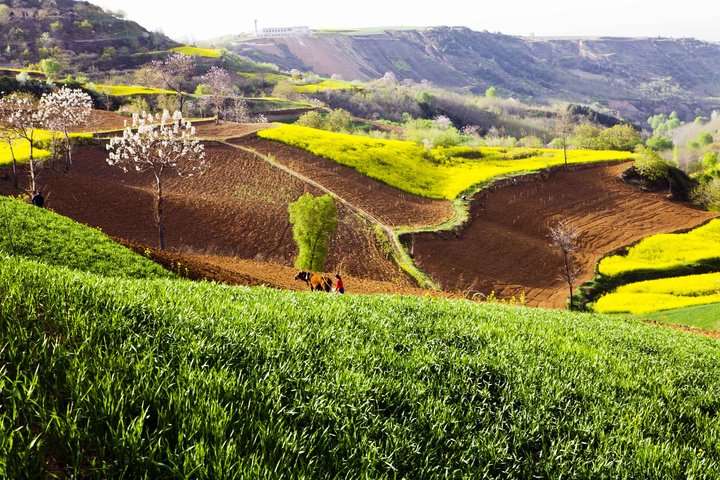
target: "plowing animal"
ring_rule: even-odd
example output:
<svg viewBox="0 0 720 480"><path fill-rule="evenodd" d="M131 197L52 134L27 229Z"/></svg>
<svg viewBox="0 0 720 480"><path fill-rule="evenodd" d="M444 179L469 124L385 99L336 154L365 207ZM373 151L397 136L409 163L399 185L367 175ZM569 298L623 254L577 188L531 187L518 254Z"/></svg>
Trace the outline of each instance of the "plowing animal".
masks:
<svg viewBox="0 0 720 480"><path fill-rule="evenodd" d="M304 271L300 271L293 279L304 281L309 286L311 291L319 291L332 292L332 279L328 276L323 274Z"/></svg>

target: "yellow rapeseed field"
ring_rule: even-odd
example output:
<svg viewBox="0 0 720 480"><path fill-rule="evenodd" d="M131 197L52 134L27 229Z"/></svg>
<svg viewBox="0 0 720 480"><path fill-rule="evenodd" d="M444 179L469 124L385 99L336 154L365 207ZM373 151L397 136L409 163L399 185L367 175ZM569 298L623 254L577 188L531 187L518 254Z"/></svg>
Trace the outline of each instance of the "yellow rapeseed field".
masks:
<svg viewBox="0 0 720 480"><path fill-rule="evenodd" d="M709 273L711 274L694 275L638 282L619 287L615 292L604 295L595 303L594 310L601 313L624 313L640 314L706 304L720 303L720 273Z"/></svg>
<svg viewBox="0 0 720 480"><path fill-rule="evenodd" d="M642 270L666 270L686 265L690 265L699 261L720 258L720 219L716 219L703 226L683 234L659 234L646 238L630 249L626 256L612 256L604 258L597 267L601 275L614 276L633 271Z"/></svg>
<svg viewBox="0 0 720 480"><path fill-rule="evenodd" d="M258 132L259 137L282 142L353 168L360 173L405 191L425 197L439 199L454 199L469 188L498 176L537 171L564 163L562 151L551 149L508 148L490 147L439 147L428 149L421 145L409 141L377 139L325 131L294 125L282 125L277 128ZM572 150L568 152L568 161L573 164L633 159L631 152Z"/></svg>

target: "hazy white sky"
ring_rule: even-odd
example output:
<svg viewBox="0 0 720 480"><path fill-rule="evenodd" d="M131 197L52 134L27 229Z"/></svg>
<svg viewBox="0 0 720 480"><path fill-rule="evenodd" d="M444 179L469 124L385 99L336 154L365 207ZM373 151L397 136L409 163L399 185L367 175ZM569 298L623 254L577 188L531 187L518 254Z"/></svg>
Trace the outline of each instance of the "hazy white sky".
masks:
<svg viewBox="0 0 720 480"><path fill-rule="evenodd" d="M196 0L192 1L166 0L89 0L101 7L124 10L129 18L152 30L161 30L174 39L206 39L228 34L253 31L256 18L260 27L307 26L314 28L339 28L400 25L409 26L461 25L476 29L515 35L558 36L648 36L693 37L705 40L720 41L720 4L715 0L498 0L491 1L473 0L361 0L357 1L323 0Z"/></svg>

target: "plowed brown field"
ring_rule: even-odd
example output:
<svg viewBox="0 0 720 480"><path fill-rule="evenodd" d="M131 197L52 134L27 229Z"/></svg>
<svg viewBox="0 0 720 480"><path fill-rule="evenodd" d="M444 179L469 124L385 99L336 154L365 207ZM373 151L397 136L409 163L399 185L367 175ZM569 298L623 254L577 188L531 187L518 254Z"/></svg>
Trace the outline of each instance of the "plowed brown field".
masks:
<svg viewBox="0 0 720 480"><path fill-rule="evenodd" d="M581 268L580 283L592 278L595 264L605 254L653 234L694 227L711 218L712 214L694 208L688 204L668 201L662 193L643 193L621 181L618 177L628 164L590 167L575 171L554 170L547 179L518 184L479 193L475 198L471 213L472 222L460 233L436 233L416 234L414 242L414 257L419 266L429 274L447 290L480 292L487 295L493 290L498 298L518 297L525 293L528 305L556 308L563 307L568 296L566 285L557 278L561 268L561 256L548 242L548 226L562 219L569 219L580 231L577 261Z"/></svg>
<svg viewBox="0 0 720 480"><path fill-rule="evenodd" d="M205 175L188 179L169 177L165 184L165 216L167 247L176 253L206 256L206 262L230 269L234 258L257 261L254 267L245 263L246 274L268 284L277 284L273 277L278 271L285 275L293 271L291 267L296 251L288 219L287 206L304 192L319 193L293 177L250 154L226 145L208 143L207 148L209 168ZM73 167L69 173L45 169L39 174L39 181L47 200L47 206L59 213L91 226L100 228L109 235L144 246L153 247L157 244L157 234L153 216L153 198L154 185L151 174L127 174L106 164L106 151L102 147L84 146L76 150ZM340 204L338 232L331 240L330 251L326 264L329 271L340 271L352 278L370 279L394 284L379 289L390 291L414 286L413 282L388 258L370 225ZM14 194L11 179L0 180L0 192ZM349 291L360 292L350 280L347 284Z"/></svg>
<svg viewBox="0 0 720 480"><path fill-rule="evenodd" d="M373 215L385 224L391 226L413 226L436 225L451 217L453 213L451 203L446 201L428 199L413 195L371 179L349 168L299 149L276 142L261 139L254 135L249 135L240 139L233 140L232 143L254 149L262 154L274 156L275 160L320 183L348 201Z"/></svg>

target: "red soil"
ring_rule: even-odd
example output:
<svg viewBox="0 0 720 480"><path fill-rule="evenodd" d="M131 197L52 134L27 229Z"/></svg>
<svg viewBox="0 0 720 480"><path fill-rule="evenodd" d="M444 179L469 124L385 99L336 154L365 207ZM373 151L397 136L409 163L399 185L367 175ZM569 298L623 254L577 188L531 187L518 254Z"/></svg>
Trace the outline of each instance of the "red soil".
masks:
<svg viewBox="0 0 720 480"><path fill-rule="evenodd" d="M520 182L514 185L483 192L475 197L471 213L472 222L460 232L417 234L414 240L414 256L418 265L442 285L445 290L460 291L478 291L488 296L493 289L498 298L508 298L525 293L528 305L555 308L564 307L568 295L567 286L557 278L561 270L561 258L559 252L548 244L548 226L562 219L569 219L580 231L577 263L582 268L578 284L593 278L595 264L603 255L650 235L694 227L712 218L712 214L694 208L688 204L668 201L663 194L643 193L621 181L618 177L628 164L590 167L576 171L555 170L544 181Z"/></svg>
<svg viewBox="0 0 720 480"><path fill-rule="evenodd" d="M248 273L264 283L277 284L276 280L262 280L271 272L289 274L296 251L288 219L287 206L305 191L319 193L293 177L250 154L229 146L206 144L210 167L204 175L188 179L169 177L165 183L165 204L166 244L169 249L184 256L203 255L225 269L236 258L274 263L279 265L258 264ZM76 150L73 167L69 173L45 169L38 176L49 208L85 224L100 228L110 235L146 247L157 245L157 234L153 216L154 182L151 174L126 174L105 162L106 153L102 147L84 146ZM349 276L393 283L399 289L412 286L412 282L383 251L372 228L345 207L339 205L339 223L337 233L331 240L330 251L326 264L329 271L339 271ZM16 194L9 179L0 180L0 192ZM358 291L351 280L346 283L350 291Z"/></svg>
<svg viewBox="0 0 720 480"><path fill-rule="evenodd" d="M84 126L72 131L79 132L106 131L111 130L119 130L125 128L125 123L132 124L132 118L128 116L123 115L113 112L102 110L92 110L88 123Z"/></svg>
<svg viewBox="0 0 720 480"><path fill-rule="evenodd" d="M243 124L221 121L217 126L214 122L195 124L197 136L201 138L219 140L241 137L252 134L260 130L273 127L273 125L256 123Z"/></svg>
<svg viewBox="0 0 720 480"><path fill-rule="evenodd" d="M369 178L349 168L299 149L276 142L266 140L250 135L231 143L251 148L265 155L271 155L279 162L325 186L346 200L370 213L387 225L392 226L418 226L439 224L453 215L451 203L446 201L428 199L407 193Z"/></svg>

